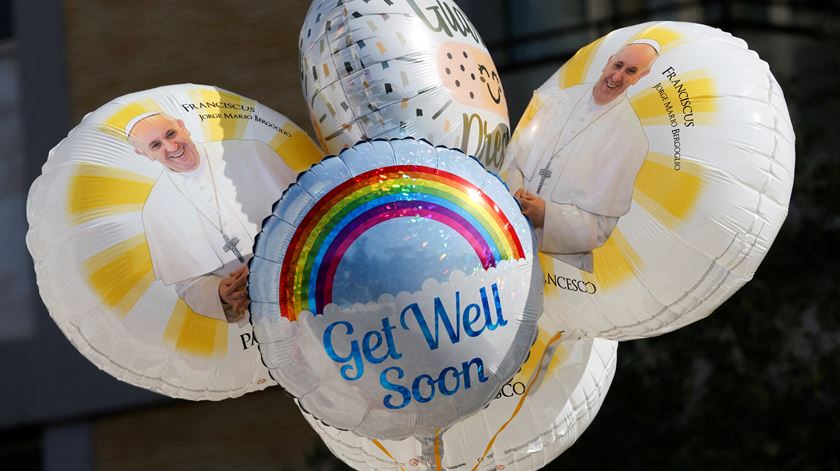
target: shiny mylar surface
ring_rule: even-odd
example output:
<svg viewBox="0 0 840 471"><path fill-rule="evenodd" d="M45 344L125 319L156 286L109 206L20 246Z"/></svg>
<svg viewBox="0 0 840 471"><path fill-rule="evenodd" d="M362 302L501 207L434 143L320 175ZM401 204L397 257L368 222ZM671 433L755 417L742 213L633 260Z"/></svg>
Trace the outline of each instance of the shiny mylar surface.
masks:
<svg viewBox="0 0 840 471"><path fill-rule="evenodd" d="M484 406L519 367L533 341L542 298L530 227L501 181L464 153L412 139L399 140L362 142L306 171L278 202L257 241L250 282L252 320L262 356L273 377L300 401L301 406L325 423L372 437L401 439L411 435L429 436Z"/></svg>
<svg viewBox="0 0 840 471"><path fill-rule="evenodd" d="M498 172L503 165L505 147L510 138L507 104L499 75L488 51L475 28L453 0L414 0L387 2L315 0L311 5L300 33L300 68L303 91L313 124L323 147L332 154L363 139L412 137L426 139L434 144L457 148L478 158L489 170Z"/></svg>

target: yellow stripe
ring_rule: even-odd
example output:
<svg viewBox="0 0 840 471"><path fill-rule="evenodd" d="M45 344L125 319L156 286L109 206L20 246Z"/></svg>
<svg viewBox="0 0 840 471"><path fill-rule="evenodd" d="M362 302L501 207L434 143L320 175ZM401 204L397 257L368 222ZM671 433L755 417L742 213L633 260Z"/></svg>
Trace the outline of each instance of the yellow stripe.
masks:
<svg viewBox="0 0 840 471"><path fill-rule="evenodd" d="M100 130L105 133L126 142L125 128L129 121L139 115L149 112L162 112L161 108L153 99L147 98L135 102L129 103L121 107L113 114L100 124Z"/></svg>
<svg viewBox="0 0 840 471"><path fill-rule="evenodd" d="M510 142L512 142L517 140L521 130L525 129L543 105L543 100L540 98L538 90L533 95L527 107L519 121Z"/></svg>
<svg viewBox="0 0 840 471"><path fill-rule="evenodd" d="M715 83L706 70L701 69L697 69L684 73L678 74L675 78L680 80L685 89L689 92L691 110L694 114L694 120L697 124L706 125L716 125L715 114L718 110L718 93ZM675 91L671 88L670 92Z"/></svg>
<svg viewBox="0 0 840 471"><path fill-rule="evenodd" d="M545 360L545 354L548 350L547 347L561 339L563 333L562 331L554 334L549 341L539 361L540 368L537 369L537 374L532 376L523 394L519 400L516 407L507 421L496 431L487 445L481 457L477 462L472 469L472 471L476 470L492 448L493 445L498 436L519 413L534 384L536 384L539 377L539 372L543 371L542 365Z"/></svg>
<svg viewBox="0 0 840 471"><path fill-rule="evenodd" d="M137 302L146 292L151 285L155 280L153 271L149 270L144 276L131 287L119 303L114 308L115 311L122 316L126 315L134 306Z"/></svg>
<svg viewBox="0 0 840 471"><path fill-rule="evenodd" d="M538 329L538 338L532 346L529 353L527 360L516 374L513 381L525 382L532 376L539 366L540 360L551 343L551 337L549 333L542 329ZM564 354L559 354L559 350L554 355L548 367L548 371L551 372L564 361L568 354L564 349Z"/></svg>
<svg viewBox="0 0 840 471"><path fill-rule="evenodd" d="M598 284L598 290L607 290L616 286L627 280L643 267L643 263L641 259L617 227L605 244L593 251L594 265L594 275L581 270L584 280Z"/></svg>
<svg viewBox="0 0 840 471"><path fill-rule="evenodd" d="M120 317L125 316L151 284L154 280L151 258L144 234L140 234L114 245L84 261L84 267L90 287L100 298L105 305L115 310Z"/></svg>
<svg viewBox="0 0 840 471"><path fill-rule="evenodd" d="M194 105L204 104L208 106L195 111L200 114L218 115L218 117L207 118L201 122L206 140L211 141L242 139L249 122L253 119L254 112L246 110L255 108L257 102L236 94L212 88L200 88L189 92L196 104ZM228 104L240 105L242 109L217 106L221 102ZM240 116L249 116L245 118Z"/></svg>
<svg viewBox="0 0 840 471"><path fill-rule="evenodd" d="M583 83L591 65L593 59L604 38L602 37L578 50L573 57L562 66L559 76L560 78L560 89L568 88Z"/></svg>
<svg viewBox="0 0 840 471"><path fill-rule="evenodd" d="M661 24L657 24L639 32L628 42L640 39L651 39L657 41L661 48L660 55L678 45L682 35L678 32Z"/></svg>
<svg viewBox="0 0 840 471"><path fill-rule="evenodd" d="M67 211L69 215L71 224L76 225L95 219L110 215L141 210L152 188L154 181L141 175L107 166L88 164L82 164L77 166L76 172L70 179L67 203Z"/></svg>
<svg viewBox="0 0 840 471"><path fill-rule="evenodd" d="M307 170L313 165L321 161L324 155L320 148L311 139L305 132L292 123L288 123L283 127L283 131L277 133L268 144L284 161L289 168L296 172L301 172Z"/></svg>
<svg viewBox="0 0 840 471"><path fill-rule="evenodd" d="M708 76L705 70L699 69L676 75L675 79L679 79L679 83L688 94L681 97L671 82L664 78L661 83L668 98L664 102L655 88L645 88L630 97L631 104L643 126L670 125L668 109L665 103L670 103L672 113L681 128L684 123L683 114L688 113L694 114L692 118L697 125L713 125L717 123L716 118L718 94L716 90L714 81ZM691 107L684 109L680 99L689 97L690 103L685 103Z"/></svg>
<svg viewBox="0 0 840 471"><path fill-rule="evenodd" d="M375 439L371 439L371 442L375 445L389 458L396 464L399 466L400 470L405 471L405 468L399 464L395 458L392 455L384 446L379 440Z"/></svg>
<svg viewBox="0 0 840 471"><path fill-rule="evenodd" d="M673 93L669 94L669 98L663 101L656 89L646 88L640 92L630 97L630 102L633 109L643 126L654 126L659 125L670 126L668 110L670 109L676 118L681 112L677 102L672 99ZM670 104L670 108L666 108L666 102ZM666 93L669 90L665 89Z"/></svg>
<svg viewBox="0 0 840 471"><path fill-rule="evenodd" d="M228 324L224 321L200 315L194 312L183 300L179 299L173 310L163 336L164 341L174 346L176 350L204 357L223 356L227 350L227 344Z"/></svg>
<svg viewBox="0 0 840 471"><path fill-rule="evenodd" d="M634 200L663 225L673 228L688 218L695 207L704 186L703 173L703 168L694 162L682 160L679 172L673 169L673 156L650 152L637 175L634 191Z"/></svg>

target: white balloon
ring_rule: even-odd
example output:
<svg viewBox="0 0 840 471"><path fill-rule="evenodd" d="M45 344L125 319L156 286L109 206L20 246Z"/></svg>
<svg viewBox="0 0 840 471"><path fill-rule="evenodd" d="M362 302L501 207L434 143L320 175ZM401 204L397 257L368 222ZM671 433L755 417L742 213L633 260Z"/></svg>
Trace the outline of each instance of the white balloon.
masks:
<svg viewBox="0 0 840 471"><path fill-rule="evenodd" d="M315 0L310 7L300 34L300 65L303 90L313 125L324 148L332 154L365 139L411 137L424 138L435 144L459 149L478 158L490 171L498 171L503 164L504 150L510 135L507 106L500 78L490 56L477 31L457 5L451 0L410 0L390 2Z"/></svg>
<svg viewBox="0 0 840 471"><path fill-rule="evenodd" d="M531 470L541 468L572 446L596 416L615 373L617 342L604 339L561 340L541 328L539 336L522 368L485 409L457 423L435 440L425 442L413 437L398 441L366 439L348 431L342 431L325 425L304 412L306 418L332 452L347 464L357 470L432 470L439 469L492 470ZM544 318L539 321L541 326L550 329L549 322Z"/></svg>
<svg viewBox="0 0 840 471"><path fill-rule="evenodd" d="M237 195L236 205L264 195L251 191L254 181L249 177L235 178L228 174L239 168L245 175L268 174L278 194L294 179L297 172L320 160L322 153L303 131L283 116L248 98L214 87L188 84L163 87L119 97L86 116L51 152L41 175L31 186L27 206L28 227L27 244L33 258L41 296L56 324L79 351L99 368L125 382L177 398L217 400L237 396L275 384L262 362L247 318L233 323L214 318L178 296L174 284L167 285L155 278L162 267L189 260L190 254L168 246L156 252L163 255L154 262L145 217L183 217L175 208L192 203L216 214L212 202L163 197L152 211L149 198L167 177L164 166L137 154L126 137L142 119L162 114L171 117L171 127L163 131L180 135L178 151L168 152L176 166L195 162L207 165L206 151L222 157L212 184L232 181ZM199 220L193 225L186 224L165 240L181 240L190 248L204 237ZM196 300L220 303L215 283L207 297ZM240 255L250 253L250 241L239 242ZM275 199L259 201L268 213ZM238 152L243 149L255 149L263 160L252 154ZM252 222L258 231L261 218ZM242 191L243 179L249 191ZM199 217L188 208L190 217ZM269 161L270 168L259 165Z"/></svg>
<svg viewBox="0 0 840 471"><path fill-rule="evenodd" d="M522 187L547 202L544 229L540 229L540 250L545 279L545 314L570 334L620 340L661 335L707 316L753 276L786 217L793 182L794 137L784 97L767 64L741 40L719 30L692 23L656 22L616 30L582 49L537 90L510 143L504 174L513 192Z"/></svg>

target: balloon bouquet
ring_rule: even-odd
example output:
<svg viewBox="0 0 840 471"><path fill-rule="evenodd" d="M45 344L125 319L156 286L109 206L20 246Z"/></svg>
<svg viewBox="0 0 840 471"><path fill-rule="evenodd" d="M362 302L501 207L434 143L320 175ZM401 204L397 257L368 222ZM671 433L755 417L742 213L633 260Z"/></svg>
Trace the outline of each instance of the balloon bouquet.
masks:
<svg viewBox="0 0 840 471"><path fill-rule="evenodd" d="M299 36L301 82L318 141L329 157L293 122L254 101L215 87L189 84L163 87L118 98L85 117L53 151L28 196L29 243L42 297L57 325L87 358L120 380L178 398L221 400L281 383L334 454L356 469L537 469L569 448L597 414L615 372L617 341L663 334L707 316L751 277L772 243L786 215L793 180L794 138L782 92L766 65L741 40L703 25L671 22L647 23L617 30L583 47L536 91L512 138L500 76L476 29L451 0L384 2L315 0Z"/></svg>

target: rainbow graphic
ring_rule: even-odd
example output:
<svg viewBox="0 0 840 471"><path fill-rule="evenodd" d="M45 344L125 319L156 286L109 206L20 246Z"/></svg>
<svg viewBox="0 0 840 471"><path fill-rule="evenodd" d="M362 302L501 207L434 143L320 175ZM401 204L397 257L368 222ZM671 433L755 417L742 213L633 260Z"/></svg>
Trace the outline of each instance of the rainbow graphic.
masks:
<svg viewBox="0 0 840 471"><path fill-rule="evenodd" d="M473 249L486 270L503 260L525 259L523 248L515 229L503 212L486 193L462 177L439 169L416 165L399 165L375 169L356 176L338 185L311 207L295 232L286 250L280 274L280 311L282 316L294 321L299 313L306 310L321 315L325 306L332 302L332 285L341 259L350 246L364 233L378 224L395 218L410 217L431 219L446 225L463 237Z"/></svg>

